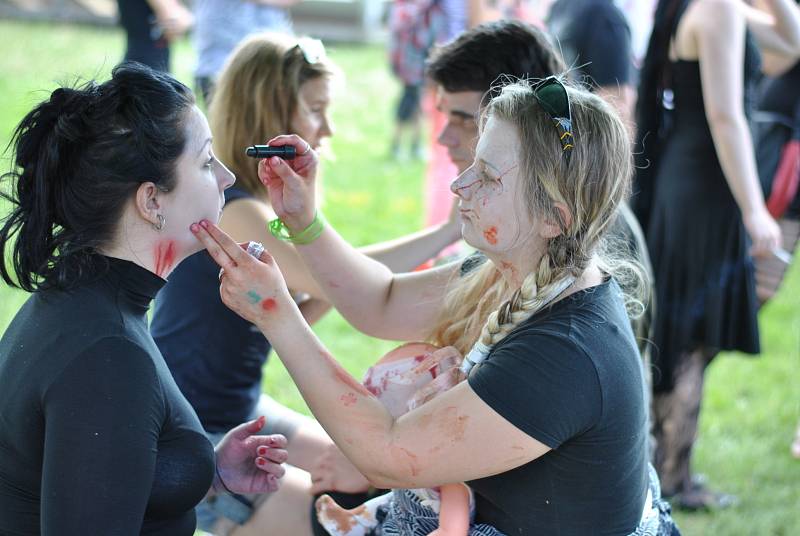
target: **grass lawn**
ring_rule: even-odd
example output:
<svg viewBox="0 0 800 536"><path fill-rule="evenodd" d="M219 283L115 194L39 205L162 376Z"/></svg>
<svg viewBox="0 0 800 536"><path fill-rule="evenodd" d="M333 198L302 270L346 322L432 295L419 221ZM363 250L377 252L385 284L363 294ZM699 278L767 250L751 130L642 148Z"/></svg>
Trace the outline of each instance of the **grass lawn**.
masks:
<svg viewBox="0 0 800 536"><path fill-rule="evenodd" d="M787 448L800 413L800 268L795 264L779 297L767 306L761 316L764 355L758 360L729 355L721 356L709 370L695 467L720 489L737 494L742 501L738 507L720 513L677 515L683 533L689 535L800 535L800 462L790 458ZM413 162L397 164L386 159L393 103L399 89L387 71L385 52L379 47L336 46L330 48L330 56L341 65L348 78L346 89L338 94L333 113L336 131L333 143L335 158L325 163L325 212L329 221L349 240L358 245L398 236L419 229L422 223L422 164ZM4 149L19 118L59 82L75 79L75 75L104 78L123 53L123 37L119 30L0 21L0 34L4 52L0 57L0 143ZM370 363L394 345L390 342L373 340L357 333L333 312L316 325L314 329L348 370L359 377ZM295 409L308 411L278 359L272 358L266 370L265 391ZM25 293L4 287L0 291L0 331L4 329L26 297ZM177 45L172 61L177 77L190 84L193 56L187 41ZM5 154L0 166L7 171L9 163Z"/></svg>

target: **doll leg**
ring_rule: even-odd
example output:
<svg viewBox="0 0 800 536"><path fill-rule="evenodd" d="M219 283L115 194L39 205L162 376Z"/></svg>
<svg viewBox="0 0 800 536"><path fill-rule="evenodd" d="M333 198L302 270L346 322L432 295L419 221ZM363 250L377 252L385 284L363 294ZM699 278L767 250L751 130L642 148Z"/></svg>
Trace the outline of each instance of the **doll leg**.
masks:
<svg viewBox="0 0 800 536"><path fill-rule="evenodd" d="M327 495L322 495L316 502L317 517L321 525L333 536L365 536L377 525L376 512L378 508L391 500L392 494L388 493L374 498L351 510L347 510L341 507Z"/></svg>
<svg viewBox="0 0 800 536"><path fill-rule="evenodd" d="M439 528L430 533L429 536L467 536L470 526L471 494L469 489L464 483L458 483L454 484L447 484L440 487L439 524Z"/></svg>

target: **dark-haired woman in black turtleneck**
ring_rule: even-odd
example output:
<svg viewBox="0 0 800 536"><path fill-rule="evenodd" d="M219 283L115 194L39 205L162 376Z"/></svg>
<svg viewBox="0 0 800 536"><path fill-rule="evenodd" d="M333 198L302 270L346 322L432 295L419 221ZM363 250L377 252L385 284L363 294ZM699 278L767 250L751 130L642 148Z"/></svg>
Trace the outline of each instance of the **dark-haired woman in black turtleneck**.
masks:
<svg viewBox="0 0 800 536"><path fill-rule="evenodd" d="M276 490L286 453L283 436L253 436L263 425L261 418L233 429L215 450L206 438L194 411L177 388L148 330L146 314L150 303L177 262L201 248L188 227L202 218L219 219L223 190L233 183L233 176L211 155L209 127L188 89L170 77L134 64L115 67L110 81L77 89L58 88L22 120L14 136L15 168L4 177L12 209L0 229L0 274L7 283L33 292L0 340L0 534L192 535L195 528L194 506L207 494L228 490L251 493Z"/></svg>

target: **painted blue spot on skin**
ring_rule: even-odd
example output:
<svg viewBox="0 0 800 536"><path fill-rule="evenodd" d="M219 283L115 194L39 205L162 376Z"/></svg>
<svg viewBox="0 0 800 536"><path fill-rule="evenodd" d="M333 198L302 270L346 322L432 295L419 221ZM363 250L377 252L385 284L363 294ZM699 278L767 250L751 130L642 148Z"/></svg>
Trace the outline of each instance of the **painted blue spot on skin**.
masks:
<svg viewBox="0 0 800 536"><path fill-rule="evenodd" d="M259 294L252 290L247 293L248 299L249 300L251 304L256 304L260 302L262 298Z"/></svg>

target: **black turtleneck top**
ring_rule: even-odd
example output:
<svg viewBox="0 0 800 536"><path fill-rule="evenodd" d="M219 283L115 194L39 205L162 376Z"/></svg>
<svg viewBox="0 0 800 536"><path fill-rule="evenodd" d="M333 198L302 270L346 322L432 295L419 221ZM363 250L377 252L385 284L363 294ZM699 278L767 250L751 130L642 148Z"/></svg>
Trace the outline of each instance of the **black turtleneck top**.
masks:
<svg viewBox="0 0 800 536"><path fill-rule="evenodd" d="M72 291L48 290L34 293L19 311L0 341L0 535L98 534L107 535L192 535L196 525L194 507L208 491L214 474L214 452L201 427L198 418L174 382L148 330L146 314L151 301L165 281L149 271L127 261L108 259L109 268L98 258L98 269Z"/></svg>

